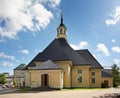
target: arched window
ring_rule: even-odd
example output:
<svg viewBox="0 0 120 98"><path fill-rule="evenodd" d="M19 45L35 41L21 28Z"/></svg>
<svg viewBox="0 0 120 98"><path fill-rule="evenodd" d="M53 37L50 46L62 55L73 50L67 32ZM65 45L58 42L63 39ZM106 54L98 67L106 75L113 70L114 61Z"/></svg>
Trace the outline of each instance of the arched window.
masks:
<svg viewBox="0 0 120 98"><path fill-rule="evenodd" d="M82 83L82 76L79 76L78 78L78 82L81 83Z"/></svg>
<svg viewBox="0 0 120 98"><path fill-rule="evenodd" d="M62 33L62 28L60 28L60 33Z"/></svg>

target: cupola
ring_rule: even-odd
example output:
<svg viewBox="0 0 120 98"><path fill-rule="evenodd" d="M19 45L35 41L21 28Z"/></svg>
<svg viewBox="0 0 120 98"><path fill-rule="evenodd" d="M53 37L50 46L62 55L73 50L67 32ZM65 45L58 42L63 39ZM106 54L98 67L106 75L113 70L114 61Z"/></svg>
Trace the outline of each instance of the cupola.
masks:
<svg viewBox="0 0 120 98"><path fill-rule="evenodd" d="M59 26L57 28L57 38L65 38L65 40L67 36L66 33L67 29L64 24L63 21L63 16L61 12L61 22Z"/></svg>

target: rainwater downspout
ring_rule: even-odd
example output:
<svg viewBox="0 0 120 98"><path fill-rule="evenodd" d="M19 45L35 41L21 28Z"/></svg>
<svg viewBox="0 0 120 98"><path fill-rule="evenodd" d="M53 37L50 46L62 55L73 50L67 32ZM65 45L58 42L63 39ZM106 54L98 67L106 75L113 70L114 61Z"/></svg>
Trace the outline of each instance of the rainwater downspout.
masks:
<svg viewBox="0 0 120 98"><path fill-rule="evenodd" d="M31 75L30 71L27 70L28 74L29 72L30 78L30 87L31 85Z"/></svg>

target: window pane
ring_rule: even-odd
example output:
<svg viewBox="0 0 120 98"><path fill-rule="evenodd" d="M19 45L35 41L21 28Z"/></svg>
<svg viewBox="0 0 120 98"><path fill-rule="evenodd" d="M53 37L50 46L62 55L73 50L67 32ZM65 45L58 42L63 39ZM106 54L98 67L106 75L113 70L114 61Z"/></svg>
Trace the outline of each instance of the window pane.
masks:
<svg viewBox="0 0 120 98"><path fill-rule="evenodd" d="M78 71L79 74L82 74L82 70L80 68Z"/></svg>
<svg viewBox="0 0 120 98"><path fill-rule="evenodd" d="M95 78L92 78L91 82L94 83L95 83Z"/></svg>
<svg viewBox="0 0 120 98"><path fill-rule="evenodd" d="M78 78L78 82L81 83L82 81L82 76L79 76Z"/></svg>
<svg viewBox="0 0 120 98"><path fill-rule="evenodd" d="M94 76L95 76L95 72L92 72L91 75Z"/></svg>

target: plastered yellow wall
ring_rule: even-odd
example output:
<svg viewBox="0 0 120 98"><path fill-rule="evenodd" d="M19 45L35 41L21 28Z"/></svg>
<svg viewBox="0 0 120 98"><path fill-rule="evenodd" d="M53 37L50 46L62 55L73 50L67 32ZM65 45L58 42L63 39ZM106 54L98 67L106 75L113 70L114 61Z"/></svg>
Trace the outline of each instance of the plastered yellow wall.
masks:
<svg viewBox="0 0 120 98"><path fill-rule="evenodd" d="M72 69L72 87L89 87L89 79L90 81L89 76L89 70L90 66L74 66ZM79 75L80 76L82 76L82 81L81 84L78 80ZM79 74L78 71L79 69L82 70L82 74Z"/></svg>
<svg viewBox="0 0 120 98"><path fill-rule="evenodd" d="M25 86L31 86L31 82L30 84L31 80L31 74L28 69L27 71L26 69L25 74Z"/></svg>
<svg viewBox="0 0 120 98"><path fill-rule="evenodd" d="M63 86L66 87L71 87L71 69L72 65L71 61L59 61L55 62L55 63L60 66L63 70Z"/></svg>
<svg viewBox="0 0 120 98"><path fill-rule="evenodd" d="M32 85L30 86L36 87L41 86L41 74L49 74L49 86L52 87L58 88L67 87L101 87L101 83L106 79L110 80L109 85L112 86L112 78L103 78L101 77L101 73L102 69L91 69L91 66L90 65L78 66L73 66L71 61L55 61L54 63L60 66L63 70L32 70L32 69L28 71L25 72L26 80L25 78L26 82L27 87L28 86ZM78 77L81 76L82 76L82 83L78 82ZM91 80L93 78L95 78L95 83L92 83ZM37 66L43 62L35 62ZM80 69L82 70L82 74L79 74L78 71ZM90 73L95 72L95 76L90 75L92 74ZM30 73L31 75L31 79L30 78ZM31 82L30 84L30 79L31 81Z"/></svg>
<svg viewBox="0 0 120 98"><path fill-rule="evenodd" d="M110 78L102 78L102 82L103 84L106 79L108 81L108 85L109 87L113 87L113 78L112 77Z"/></svg>
<svg viewBox="0 0 120 98"><path fill-rule="evenodd" d="M34 87L40 87L41 85L41 75L44 74L48 74L49 78L49 87L58 88L63 88L63 71L61 70L32 70L28 72L32 73L31 74L31 79L32 80L29 80L30 78L27 80L29 82L26 82L29 86ZM25 74L29 76L27 77L30 77L29 75L29 73ZM31 85L30 86L30 81L31 81Z"/></svg>
<svg viewBox="0 0 120 98"><path fill-rule="evenodd" d="M101 87L101 69L90 69L90 83L90 87ZM91 80L93 78L95 78L95 83L92 83ZM92 76L91 73L94 72L95 72L95 76Z"/></svg>

